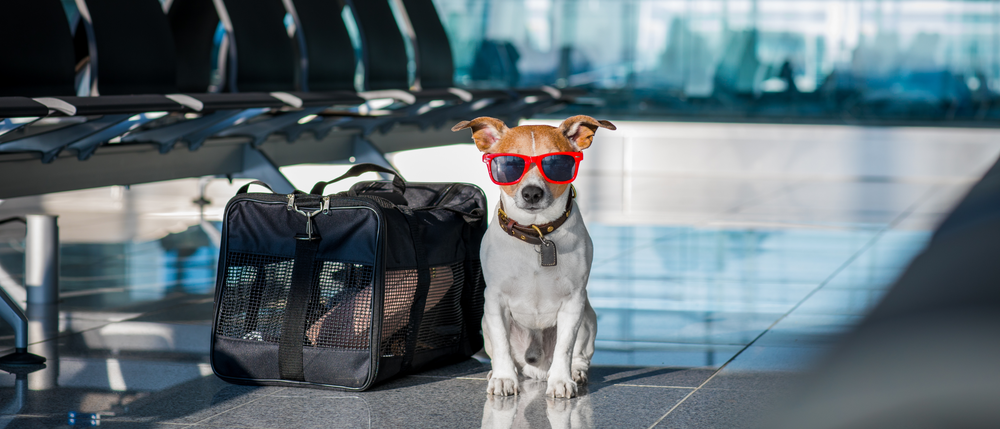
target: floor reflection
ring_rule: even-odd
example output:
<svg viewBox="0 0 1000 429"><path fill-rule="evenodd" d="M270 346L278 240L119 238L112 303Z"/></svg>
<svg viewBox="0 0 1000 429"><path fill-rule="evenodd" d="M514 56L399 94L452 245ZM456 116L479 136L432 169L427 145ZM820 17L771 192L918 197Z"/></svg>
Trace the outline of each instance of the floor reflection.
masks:
<svg viewBox="0 0 1000 429"><path fill-rule="evenodd" d="M586 386L581 386L577 397L572 399L554 398L545 395L546 382L542 380L527 379L520 382L518 396L504 396L488 395L483 409L482 429L534 428L549 427L555 429L572 428L577 429L594 427L593 411L589 394Z"/></svg>
<svg viewBox="0 0 1000 429"><path fill-rule="evenodd" d="M29 368L17 368L19 369L10 368L6 369L15 377L14 384L13 394L4 401L0 403L0 428L5 428L9 426L25 408L28 401L28 394L29 388L28 373L45 368L45 364Z"/></svg>
<svg viewBox="0 0 1000 429"><path fill-rule="evenodd" d="M26 314L29 320L29 352L46 358L45 368L31 373L28 377L28 389L33 390L47 390L57 387L57 382L59 375L59 354L57 342L48 340L56 338L59 332L58 304L39 304L33 303L28 305Z"/></svg>
<svg viewBox="0 0 1000 429"><path fill-rule="evenodd" d="M595 261L587 291L598 316L596 364L633 365L671 365L719 367L809 296L809 307L820 313L862 314L879 300L887 287L930 238L928 231L851 229L733 229L657 226L615 226L595 224L588 225L595 243ZM813 296L821 288L828 292Z"/></svg>

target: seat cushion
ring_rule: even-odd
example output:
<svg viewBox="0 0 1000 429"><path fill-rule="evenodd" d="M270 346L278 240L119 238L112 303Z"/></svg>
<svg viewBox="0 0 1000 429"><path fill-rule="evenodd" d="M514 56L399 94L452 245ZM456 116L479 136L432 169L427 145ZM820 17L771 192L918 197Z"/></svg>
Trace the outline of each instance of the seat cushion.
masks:
<svg viewBox="0 0 1000 429"><path fill-rule="evenodd" d="M354 105L363 104L365 100L352 91L325 91L321 92L290 92L290 94L300 98L303 102L303 107L315 107L339 105Z"/></svg>
<svg viewBox="0 0 1000 429"><path fill-rule="evenodd" d="M11 117L38 117L48 115L48 107L29 98L21 97L0 97L0 119Z"/></svg>
<svg viewBox="0 0 1000 429"><path fill-rule="evenodd" d="M267 93L253 92L247 92L245 93L215 93L185 94L198 100L204 104L203 111L226 110L257 108L279 108L287 105L283 102Z"/></svg>
<svg viewBox="0 0 1000 429"><path fill-rule="evenodd" d="M54 97L73 105L76 109L76 115L82 116L93 115L139 113L161 111L174 112L183 110L183 106L162 95L116 95L112 96L84 97Z"/></svg>
<svg viewBox="0 0 1000 429"><path fill-rule="evenodd" d="M434 88L432 89L427 89L419 91L410 91L417 99L417 103L435 100L441 100L463 102L462 98L457 95L452 93L446 88Z"/></svg>
<svg viewBox="0 0 1000 429"><path fill-rule="evenodd" d="M531 96L543 98L553 98L552 94L540 88L516 88L515 91L519 97L526 97Z"/></svg>
<svg viewBox="0 0 1000 429"><path fill-rule="evenodd" d="M510 91L503 90L481 89L466 89L462 88L466 91L472 94L475 99L506 99L515 98L517 94L515 94Z"/></svg>

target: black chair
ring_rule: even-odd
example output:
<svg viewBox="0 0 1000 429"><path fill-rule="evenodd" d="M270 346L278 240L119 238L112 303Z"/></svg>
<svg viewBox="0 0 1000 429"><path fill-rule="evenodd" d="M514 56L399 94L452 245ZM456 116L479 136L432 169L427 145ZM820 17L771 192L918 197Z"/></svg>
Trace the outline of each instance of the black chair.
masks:
<svg viewBox="0 0 1000 429"><path fill-rule="evenodd" d="M423 89L441 89L454 87L454 68L451 45L442 22L432 0L402 0L405 10L413 29L417 55L417 74ZM506 117L513 121L532 116L543 110L556 108L560 105L575 102L578 97L585 95L585 91L573 88L559 89L547 86L535 88L509 88L508 97L498 97L498 102L475 111L480 115ZM464 89L478 99L485 98L500 91ZM471 112L458 109L450 114L462 115L459 119L465 119Z"/></svg>
<svg viewBox="0 0 1000 429"><path fill-rule="evenodd" d="M295 1L291 2L294 8L293 13L299 28L296 39L300 47L300 52L305 60L305 65L300 71L302 75L301 79L308 84L308 91L355 91L355 76L358 62L347 28L341 17L343 5L336 1Z"/></svg>
<svg viewBox="0 0 1000 429"><path fill-rule="evenodd" d="M88 9L89 22L85 20L92 49L97 55L97 62L91 66L102 94L109 85L115 91L128 90L133 85L128 76L137 76L148 85L155 85L157 90L201 116L137 130L122 137L121 142L151 142L159 145L161 152L168 152L179 141L185 141L192 150L201 146L207 138L222 130L275 109L301 107L293 101L287 101L266 92L216 93L201 92L208 89L208 85L199 85L211 80L211 39L219 20L213 8L208 8L196 1L179 0L172 2L174 12L170 17L166 16L157 0L89 0L81 3ZM209 40L201 45L191 38L205 35ZM199 92L179 93L181 84L187 89ZM175 45L175 41L186 42L181 46ZM205 55L198 59L198 49ZM253 83L248 83L248 89L254 89ZM178 31L172 31L171 25L177 26Z"/></svg>
<svg viewBox="0 0 1000 429"><path fill-rule="evenodd" d="M332 79L313 72L317 85L310 85L303 53L305 46L295 46L284 25L284 16L289 12L281 0L261 0L254 2L231 0L215 3L219 13L228 17L223 21L229 36L228 63L226 84L231 90L247 88L264 91L273 91L271 94L284 100L294 100L302 110L275 115L256 122L251 122L221 131L217 136L250 136L255 146L263 142L270 134L293 125L306 116L315 115L336 105L353 106L362 104L367 101L346 84L353 82L353 74L349 77L338 74ZM349 57L342 58L348 62L353 62L353 51ZM241 51L240 46L250 48Z"/></svg>
<svg viewBox="0 0 1000 429"><path fill-rule="evenodd" d="M446 91L459 94L466 91L469 95L462 95L467 101L483 99L509 100L517 98L520 94L504 90L464 89L456 88L453 80L454 72L453 52L446 32L432 1L403 1L405 10L412 27L416 44L416 75L421 87L425 91Z"/></svg>
<svg viewBox="0 0 1000 429"><path fill-rule="evenodd" d="M423 114L401 118L397 123L415 123L423 128L431 125L439 127L449 120L466 119L470 116L497 116L515 122L523 117L529 117L542 110L555 108L573 100L578 91L561 91L551 87L490 90L455 88L453 79L454 69L450 42L432 1L428 0L406 0L403 4L414 33L417 79L421 90L412 92L420 101L446 100L452 103ZM366 72L365 81L370 89L386 88L405 82L407 74L407 59L403 37L396 22L388 0L369 0L361 1L347 0L352 9L362 41L362 57Z"/></svg>
<svg viewBox="0 0 1000 429"><path fill-rule="evenodd" d="M357 25L361 42L361 60L364 66L364 85L366 90L396 90L410 88L408 67L409 59L406 51L404 35L400 32L388 0L367 0L359 1L347 0ZM415 96L418 102L427 102L440 100L455 103L466 102L481 98L464 91L450 91L451 84L443 87L431 86L424 86L421 81L421 86L417 89L409 92ZM487 96L508 96L501 92L490 92ZM305 1L321 1L319 0L296 0L296 5ZM307 37L310 29L305 29ZM446 56L450 57L450 49Z"/></svg>
<svg viewBox="0 0 1000 429"><path fill-rule="evenodd" d="M59 0L40 0L28 2L9 0L2 3L4 13L0 15L0 39L19 41L7 45L0 61L0 96L33 97L35 102L46 106L47 114L58 116L87 116L88 120L82 123L66 123L43 127L32 133L24 132L29 128L21 126L0 136L0 152L34 152L40 154L43 162L50 162L69 145L94 145L111 138L138 122L146 120L145 113L179 111L184 107L161 95L113 95L105 97L75 97L75 57L70 27ZM6 117L37 117L37 104L8 98L3 104ZM18 112L17 105L21 103L26 110Z"/></svg>
<svg viewBox="0 0 1000 429"><path fill-rule="evenodd" d="M49 115L48 107L23 96L28 95L70 95L74 93L73 53L72 46L58 43L60 37L70 32L64 17L61 23L56 19L43 19L35 25L27 26L18 16L27 13L44 13L53 9L44 7L44 2L26 2L6 1L1 3L5 13L0 16L0 40L10 41L26 39L27 43L6 43L4 53L0 58L0 136L25 125L31 121L13 122L10 118L37 118ZM49 51L36 49L49 44ZM51 39L54 43L45 43Z"/></svg>
<svg viewBox="0 0 1000 429"><path fill-rule="evenodd" d="M442 105L464 103L473 100L473 96L464 91L443 89L409 91L408 58L404 42L388 3L380 1L366 1L359 4L368 20L363 25L356 9L354 13L361 37L362 57L365 73L360 96L366 99L389 98L405 102L405 106L393 105L388 115L375 117L362 115L345 118L342 112L326 115L320 120L287 128L283 131L291 139L305 131L311 131L319 137L334 128L359 128L366 137L379 128L384 133L399 122L415 122L426 128L427 124L425 112L439 110ZM331 87L344 88L354 85L354 71L356 67L353 47L342 17L344 3L321 0L294 0L290 2L292 15L297 17L297 35L307 59L308 66L304 72L308 82Z"/></svg>

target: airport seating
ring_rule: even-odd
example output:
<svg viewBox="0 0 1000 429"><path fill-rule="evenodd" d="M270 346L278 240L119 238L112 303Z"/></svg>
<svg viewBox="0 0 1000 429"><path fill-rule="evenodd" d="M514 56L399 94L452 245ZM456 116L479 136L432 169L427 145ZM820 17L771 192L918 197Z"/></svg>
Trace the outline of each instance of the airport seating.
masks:
<svg viewBox="0 0 1000 429"><path fill-rule="evenodd" d="M466 104L455 104L429 112L421 118L402 119L401 123L418 122L425 127L429 122L439 127L447 120L466 120L475 111L475 116L499 116L515 122L520 118L530 116L534 109L528 107L536 103L540 106L560 96L559 91L553 88L533 88L475 89L455 87L453 79L454 71L451 45L437 12L432 2L404 2L405 13L413 31L417 82L424 97L466 102ZM362 58L366 73L366 84L374 88L391 87L407 80L407 59L403 37L396 22L388 0L356 1L348 0L361 36ZM481 100L490 100L490 103L474 103Z"/></svg>
<svg viewBox="0 0 1000 429"><path fill-rule="evenodd" d="M413 29L417 55L417 73L423 88L454 88L454 74L453 51L443 24L432 0L402 0L405 10ZM493 116L507 119L510 123L515 123L522 118L530 117L544 110L575 102L587 92L574 88L557 88L545 86L533 88L508 88L504 91L514 96L499 98L499 102L477 110L477 116ZM490 90L463 89L469 92L484 97ZM451 114L462 119L468 118L468 112L459 110Z"/></svg>
<svg viewBox="0 0 1000 429"><path fill-rule="evenodd" d="M393 98L406 101L408 105L395 107L386 116L345 118L336 114L326 115L310 123L291 127L284 131L291 139L307 130L321 136L332 128L359 128L366 137L378 128L385 132L395 125L404 121L420 124L424 129L428 125L426 112L440 110L441 104L462 104L489 97L508 97L507 92L497 91L472 94L462 90L445 88L438 90L411 88L407 69L409 61L403 39L388 3L380 2L364 2L363 8L385 6L372 13L374 24L364 26L356 17L362 49L361 59L365 73L362 84L366 98ZM354 51L345 23L341 20L344 4L319 0L295 0L287 3L293 16L297 18L296 36L308 65L304 73L307 81L327 86L341 87L354 82ZM369 50L379 54L368 56Z"/></svg>
<svg viewBox="0 0 1000 429"><path fill-rule="evenodd" d="M454 70L451 45L432 2L414 2L404 7L409 20L412 24L415 47L416 83L410 88L408 72L409 61L404 40L388 0L346 2L358 27L361 47L360 55L365 75L363 81L364 89L376 93L398 93L403 89L414 97L412 106L394 111L391 116L379 118L355 118L349 121L339 118L327 118L286 130L290 135L307 129L322 135L324 128L359 126L367 136L376 128L385 133L397 124L416 124L422 129L432 126L438 128L450 121L464 120L470 117L487 115L502 117L514 122L550 106L573 101L578 92L567 91L565 97L555 88L499 89L473 89L456 87L453 80ZM319 0L294 0L289 3L298 18L297 34L306 53L310 80L319 79L326 70L335 71L333 75L354 77L345 67L354 67L352 63L331 64L331 58L343 57L352 49L347 31L342 22L334 18L342 14L344 4Z"/></svg>
<svg viewBox="0 0 1000 429"><path fill-rule="evenodd" d="M0 39L11 40L0 59L0 161L8 173L50 178L29 189L8 183L0 197L210 174L236 175L257 153L273 166L304 162L314 149L282 143L264 152L253 151L266 140L294 142L306 130L313 134L307 145L328 143L317 163L352 157L351 151L380 156L381 152L456 143L441 125L475 116L495 116L515 121L541 109L572 101L571 92L547 88L525 89L471 89L454 87L451 46L431 1L404 1L416 53L417 81L411 86L405 41L388 0L334 2L322 0L263 0L255 3L233 0L78 0L79 16L68 16L60 0L15 1L0 0ZM139 153L170 153L178 141L195 151L211 138L224 145L249 143L247 155L235 159L242 150L217 147L213 154L140 160ZM96 166L61 163L58 180L51 169L34 171L27 162L35 158L50 164L66 151L83 161L106 151L110 155L127 157L132 164L126 169L119 158L103 160ZM360 33L365 78L360 91L355 91L355 72L358 60L342 16L344 4L350 5ZM375 97L396 100L386 111L368 113ZM89 181L71 180L73 171L91 174ZM294 27L285 25L286 13L293 18ZM142 165L157 166L154 174ZM395 129L398 124L418 125Z"/></svg>
<svg viewBox="0 0 1000 429"><path fill-rule="evenodd" d="M284 105L268 106L269 110L249 110L252 106L242 106L219 114L227 119L181 137L191 125L187 121L168 127L158 127L124 137L123 141L136 142L150 140L163 143L182 138L195 148L211 136L248 136L255 147L262 143L271 132L308 115L335 105L356 105L366 101L352 92L342 91L306 92L297 90L295 71L296 55L281 21L267 20L259 17L277 14L284 16L284 9L280 1L244 2L214 2L207 0L179 0L172 2L167 15L157 10L159 4L156 0L116 1L121 4L105 12L110 16L142 22L155 22L159 25L131 31L130 38L143 40L145 45L160 51L175 50L180 60L174 61L159 57L160 67L172 67L170 63L178 64L177 81L196 89L206 90L211 82L213 42L216 28L221 20L228 38L222 57L218 59L224 71L222 85L226 93L208 95L218 101L229 100L247 91L281 101ZM266 116L267 124L257 123L251 126L253 118L269 112L278 114ZM109 38L110 43L116 43L117 38ZM118 36L127 36L123 31Z"/></svg>
<svg viewBox="0 0 1000 429"><path fill-rule="evenodd" d="M112 0L95 0L78 3L85 9L77 31L86 31L88 52L86 64L79 64L90 68L89 97L75 97L76 67L73 40L61 3L57 0L41 0L29 2L5 1L5 22L0 31L25 41L10 55L0 87L3 94L27 96L47 106L51 115L86 117L99 116L85 122L25 136L6 133L0 145L0 152L36 152L41 154L43 162L51 162L63 149L75 149L82 160L88 158L99 145L157 116L149 112L187 112L204 113L237 109L282 107L286 103L266 93L232 94L178 94L176 88L174 54L172 44L160 49L145 38L132 36L147 29L157 29L157 22L123 19L114 13L119 7L132 3ZM202 115L200 123L207 126L214 123L205 120L208 115ZM11 112L19 117L27 114Z"/></svg>
<svg viewBox="0 0 1000 429"><path fill-rule="evenodd" d="M280 0L266 0L257 2L194 0L177 0L171 4L168 14L175 33L183 33L193 26L213 27L220 20L228 38L224 58L218 60L225 63L224 86L228 91L246 90L265 91L301 109L265 115L258 118L245 118L240 125L209 128L198 133L198 142L211 135L222 137L235 136L250 137L253 147L259 146L274 132L297 124L302 118L320 113L331 107L358 105L371 98L394 97L408 104L424 98L404 90L388 88L357 93L350 89L354 82L354 77L333 68L333 76L324 76L325 69L318 67L310 71L305 47L299 44L297 52L283 21L288 10ZM406 112L398 113L390 118L368 118L341 110L332 112L334 120L329 122L343 128L372 129L364 126L376 123L391 123L401 117L406 117ZM147 7L144 15L135 4L120 5L113 11L121 16L139 17L141 21L155 21L164 19ZM208 28L194 30L203 37L196 40L188 39L186 48L202 53L210 50L214 41ZM353 50L346 52L342 49L329 57L336 61L353 64ZM137 141L151 134L159 134L165 131L159 128L125 137L124 141ZM323 25L327 27L343 26L339 13L328 15ZM325 45L334 46L345 43L350 46L350 39L327 40ZM322 84L310 88L309 77ZM292 141L301 132L286 132ZM211 59L207 56L202 56L203 62ZM317 54L326 53L317 49ZM156 0L145 0L150 4ZM313 58L324 58L321 54Z"/></svg>
<svg viewBox="0 0 1000 429"><path fill-rule="evenodd" d="M34 152L40 154L43 162L49 162L70 144L84 144L90 142L95 134L105 134L108 129L117 127L137 115L154 111L179 111L185 108L162 95L123 95L112 93L105 97L76 97L73 42L68 23L59 0L41 0L30 2L8 1L3 3L4 13L0 15L0 38L19 41L7 44L0 67L0 96L33 97L34 101L46 106L46 116L53 115L98 117L85 122L50 128L30 135L23 135L19 132L6 132L0 142L0 152ZM9 108L6 114L13 117L36 117L35 106L27 106L28 110L19 112Z"/></svg>
<svg viewBox="0 0 1000 429"><path fill-rule="evenodd" d="M362 92L355 92L353 72L348 76L342 68L328 68L310 67L308 53L300 37L290 38L284 22L289 10L281 0L263 0L258 2L230 1L214 2L219 12L226 15L226 30L230 37L229 62L232 66L227 70L231 81L243 73L262 75L279 71L285 86L293 84L300 90L287 92L307 101L307 109L293 114L276 115L255 123L248 123L220 132L218 136L252 135L254 144L261 142L270 134L297 124L299 120L307 116L315 115L335 106L353 106L363 104L369 99L382 97L387 95ZM329 57L320 60L343 64L354 64L354 50L339 49ZM325 26L333 28L344 27L338 15L330 15L325 21ZM357 115L356 109L333 109L338 118ZM396 94L404 104L413 102L412 96L400 93ZM300 133L286 133L287 138L293 142ZM249 51L240 51L239 46L250 46L254 48ZM338 44L340 40L330 40L330 44ZM198 43L212 42L206 38Z"/></svg>

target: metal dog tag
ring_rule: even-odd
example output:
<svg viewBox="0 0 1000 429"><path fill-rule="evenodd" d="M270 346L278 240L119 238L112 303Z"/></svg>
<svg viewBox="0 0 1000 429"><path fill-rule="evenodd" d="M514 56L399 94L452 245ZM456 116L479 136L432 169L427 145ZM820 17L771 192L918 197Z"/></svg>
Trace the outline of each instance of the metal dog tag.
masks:
<svg viewBox="0 0 1000 429"><path fill-rule="evenodd" d="M543 239L540 246L540 250L541 266L546 267L557 266L557 252L555 243L552 241Z"/></svg>

